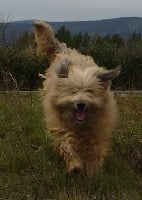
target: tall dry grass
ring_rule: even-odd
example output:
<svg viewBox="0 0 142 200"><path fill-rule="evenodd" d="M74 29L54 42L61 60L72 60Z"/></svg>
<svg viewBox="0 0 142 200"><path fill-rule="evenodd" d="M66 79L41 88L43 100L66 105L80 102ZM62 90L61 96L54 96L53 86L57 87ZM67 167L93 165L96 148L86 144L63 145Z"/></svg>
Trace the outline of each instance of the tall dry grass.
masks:
<svg viewBox="0 0 142 200"><path fill-rule="evenodd" d="M25 93L15 92L0 93L0 146L1 150L0 155L0 199L21 200L21 199L34 200L57 199L62 200L66 199L73 200L94 200L92 199L105 200L126 200L130 199L137 200L141 200L142 176L141 178L142 166L142 117L141 119L142 112L141 108L142 100L142 96L128 95L124 96L116 95L116 99L119 106L119 118L117 128L113 135L112 142L108 157L105 160L103 168L95 179L89 180L81 175L70 175L66 173L64 165L62 161L55 152L53 152L49 139L45 137L45 128L40 101L39 93L23 92Z"/></svg>

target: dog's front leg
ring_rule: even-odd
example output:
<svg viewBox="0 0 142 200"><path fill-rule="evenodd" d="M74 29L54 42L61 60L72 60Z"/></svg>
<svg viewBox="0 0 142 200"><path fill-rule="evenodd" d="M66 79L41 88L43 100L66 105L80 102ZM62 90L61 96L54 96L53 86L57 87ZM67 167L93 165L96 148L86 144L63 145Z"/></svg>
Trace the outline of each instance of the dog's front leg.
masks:
<svg viewBox="0 0 142 200"><path fill-rule="evenodd" d="M77 138L73 132L67 132L65 133L63 134L65 135L62 135L59 146L60 155L63 156L64 159L66 163L67 168L69 172L77 172L81 171L82 167L82 163L78 150L78 142Z"/></svg>
<svg viewBox="0 0 142 200"><path fill-rule="evenodd" d="M107 142L103 142L105 143L91 144L89 149L88 150L88 155L86 161L87 161L86 164L86 172L88 177L92 177L97 174L102 165L104 158L105 155L107 150L107 146L108 146Z"/></svg>
<svg viewBox="0 0 142 200"><path fill-rule="evenodd" d="M87 162L86 167L86 173L89 178L90 178L97 175L99 170L100 169L102 165L103 157L99 157L95 156L96 157L91 156L93 157Z"/></svg>

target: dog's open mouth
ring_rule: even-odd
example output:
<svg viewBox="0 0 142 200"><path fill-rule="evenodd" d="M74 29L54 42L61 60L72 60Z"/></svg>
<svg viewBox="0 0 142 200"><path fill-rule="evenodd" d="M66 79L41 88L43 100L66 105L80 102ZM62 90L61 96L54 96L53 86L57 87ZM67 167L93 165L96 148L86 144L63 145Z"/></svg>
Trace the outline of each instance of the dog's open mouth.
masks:
<svg viewBox="0 0 142 200"><path fill-rule="evenodd" d="M75 114L76 118L79 122L83 122L85 120L86 116L86 112L82 111L76 111Z"/></svg>
<svg viewBox="0 0 142 200"><path fill-rule="evenodd" d="M78 122L84 122L86 118L87 112L87 108L86 104L82 103L77 103L75 107L75 118L77 121Z"/></svg>

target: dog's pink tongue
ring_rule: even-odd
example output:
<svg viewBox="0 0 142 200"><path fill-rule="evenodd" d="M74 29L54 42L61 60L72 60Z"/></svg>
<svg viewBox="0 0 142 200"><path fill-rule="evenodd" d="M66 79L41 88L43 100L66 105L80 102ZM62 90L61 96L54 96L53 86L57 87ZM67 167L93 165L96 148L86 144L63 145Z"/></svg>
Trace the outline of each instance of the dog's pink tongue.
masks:
<svg viewBox="0 0 142 200"><path fill-rule="evenodd" d="M86 113L82 111L80 111L76 112L76 114L77 120L82 121L85 119L86 115Z"/></svg>

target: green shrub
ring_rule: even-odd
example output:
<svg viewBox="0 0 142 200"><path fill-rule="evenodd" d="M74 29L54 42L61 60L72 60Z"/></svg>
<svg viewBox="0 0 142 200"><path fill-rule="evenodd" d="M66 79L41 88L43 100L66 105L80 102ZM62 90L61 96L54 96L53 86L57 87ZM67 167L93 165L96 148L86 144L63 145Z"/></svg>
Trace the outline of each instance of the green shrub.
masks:
<svg viewBox="0 0 142 200"><path fill-rule="evenodd" d="M19 51L18 49L10 48L1 48L0 51L0 89L3 90L30 90L35 90L40 87L41 83L41 78L39 77L39 73L44 73L45 70L48 66L48 61L45 57L39 56L33 51Z"/></svg>

